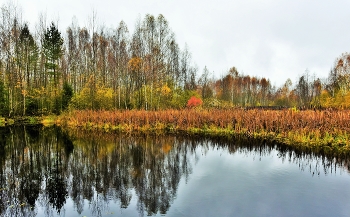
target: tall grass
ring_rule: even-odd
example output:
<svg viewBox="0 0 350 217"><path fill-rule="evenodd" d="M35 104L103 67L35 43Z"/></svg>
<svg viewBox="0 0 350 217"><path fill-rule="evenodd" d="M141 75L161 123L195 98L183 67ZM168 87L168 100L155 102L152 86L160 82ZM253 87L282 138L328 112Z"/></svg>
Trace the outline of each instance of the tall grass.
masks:
<svg viewBox="0 0 350 217"><path fill-rule="evenodd" d="M350 145L349 141L350 129L350 110L333 110L317 111L309 110L305 111L285 110L251 110L235 109L221 110L217 109L207 110L185 109L183 110L145 111L146 110L100 111L85 110L83 111L72 111L62 116L60 121L70 127L101 128L108 130L135 131L161 131L197 133L220 135L243 135L248 137L261 138L296 146L300 145L311 148L316 147L323 147L328 150L350 153Z"/></svg>

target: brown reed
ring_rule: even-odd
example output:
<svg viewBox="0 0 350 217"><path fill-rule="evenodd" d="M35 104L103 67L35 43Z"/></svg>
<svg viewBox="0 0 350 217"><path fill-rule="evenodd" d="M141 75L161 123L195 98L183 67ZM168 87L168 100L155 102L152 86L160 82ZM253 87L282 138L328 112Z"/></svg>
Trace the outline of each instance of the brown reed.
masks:
<svg viewBox="0 0 350 217"><path fill-rule="evenodd" d="M103 128L111 130L134 131L146 131L163 130L176 132L180 132L184 131L188 132L220 134L222 133L231 134L242 134L252 137L266 137L274 140L293 145L299 144L310 146L329 146L331 147L335 145L343 151L350 152L349 136L350 134L350 110L325 110L321 111L315 110L296 111L291 109L281 110L269 110L219 109L184 109L182 110L172 110L152 111L138 110L106 111L102 110L98 111L86 110L81 111L77 110L65 114L60 117L61 122L70 127L99 128Z"/></svg>

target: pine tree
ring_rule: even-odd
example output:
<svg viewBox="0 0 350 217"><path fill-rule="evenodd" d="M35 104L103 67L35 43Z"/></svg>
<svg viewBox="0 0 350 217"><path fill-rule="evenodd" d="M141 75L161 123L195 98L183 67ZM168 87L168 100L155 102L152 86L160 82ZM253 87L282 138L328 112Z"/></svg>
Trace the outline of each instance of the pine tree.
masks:
<svg viewBox="0 0 350 217"><path fill-rule="evenodd" d="M52 110L56 113L60 112L61 104L57 94L58 90L59 77L58 68L58 61L63 54L63 39L61 36L61 34L56 27L54 23L51 23L51 26L45 31L44 35L43 48L44 54L46 58L46 67L50 75L53 76L54 96L53 96L55 100L54 105L54 109Z"/></svg>

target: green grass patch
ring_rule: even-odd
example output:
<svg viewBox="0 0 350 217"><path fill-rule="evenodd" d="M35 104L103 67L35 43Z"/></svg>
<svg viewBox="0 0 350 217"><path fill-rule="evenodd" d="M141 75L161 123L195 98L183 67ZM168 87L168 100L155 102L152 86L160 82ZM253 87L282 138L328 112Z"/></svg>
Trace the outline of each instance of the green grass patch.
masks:
<svg viewBox="0 0 350 217"><path fill-rule="evenodd" d="M0 116L0 126L5 126L6 123L5 118Z"/></svg>
<svg viewBox="0 0 350 217"><path fill-rule="evenodd" d="M57 117L58 116L51 115L49 116L43 117L41 121L41 125L42 124L45 126L51 126L55 124L58 124L58 126L60 122Z"/></svg>

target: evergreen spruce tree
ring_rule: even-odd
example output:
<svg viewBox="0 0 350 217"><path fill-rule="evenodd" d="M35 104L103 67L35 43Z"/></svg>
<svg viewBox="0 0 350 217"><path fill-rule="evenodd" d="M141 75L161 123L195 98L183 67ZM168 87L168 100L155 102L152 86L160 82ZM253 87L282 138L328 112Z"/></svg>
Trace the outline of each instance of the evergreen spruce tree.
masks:
<svg viewBox="0 0 350 217"><path fill-rule="evenodd" d="M53 81L53 96L54 100L53 111L54 113L59 114L60 110L62 106L61 105L62 101L59 99L58 92L58 87L60 76L58 75L60 75L58 67L58 62L61 57L63 54L63 39L61 36L61 34L56 27L54 23L51 23L51 26L46 30L44 34L43 49L44 54L46 58L46 67L50 76Z"/></svg>

